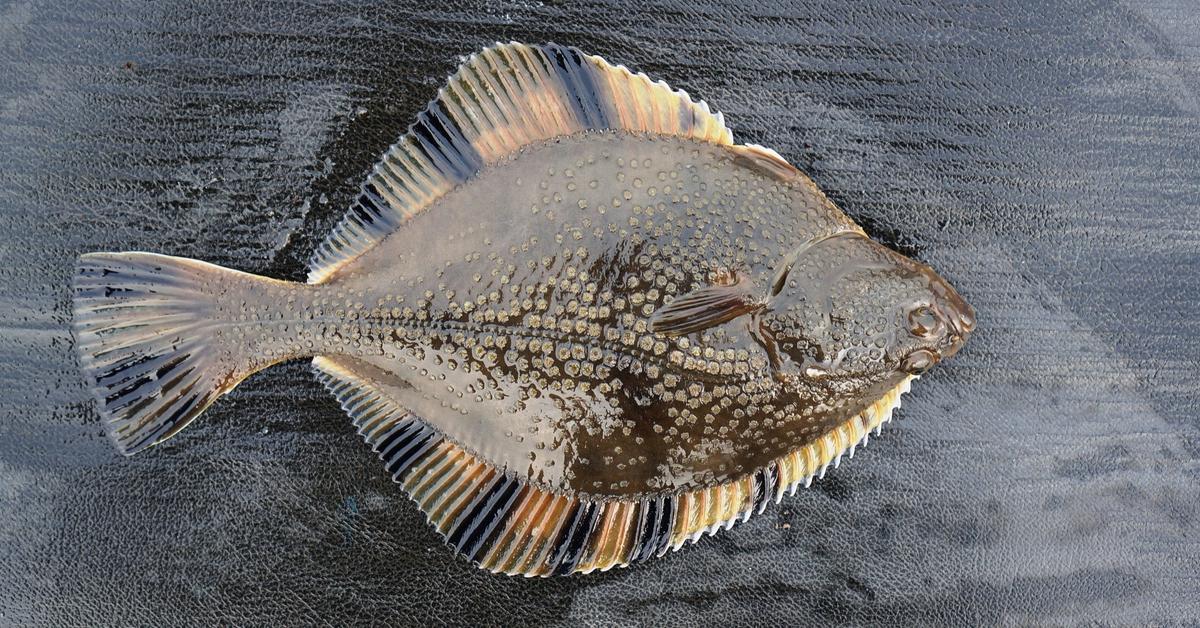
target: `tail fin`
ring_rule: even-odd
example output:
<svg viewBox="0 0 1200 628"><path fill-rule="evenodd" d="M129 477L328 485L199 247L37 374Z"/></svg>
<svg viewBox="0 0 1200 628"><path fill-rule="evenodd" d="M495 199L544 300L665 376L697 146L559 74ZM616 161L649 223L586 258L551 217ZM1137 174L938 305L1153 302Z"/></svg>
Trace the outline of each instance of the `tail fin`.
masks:
<svg viewBox="0 0 1200 628"><path fill-rule="evenodd" d="M122 453L130 455L172 437L255 369L230 357L239 355L237 347L222 347L216 335L217 294L250 278L256 281L274 281L194 260L147 253L89 253L79 258L74 284L74 328L79 362L108 433Z"/></svg>

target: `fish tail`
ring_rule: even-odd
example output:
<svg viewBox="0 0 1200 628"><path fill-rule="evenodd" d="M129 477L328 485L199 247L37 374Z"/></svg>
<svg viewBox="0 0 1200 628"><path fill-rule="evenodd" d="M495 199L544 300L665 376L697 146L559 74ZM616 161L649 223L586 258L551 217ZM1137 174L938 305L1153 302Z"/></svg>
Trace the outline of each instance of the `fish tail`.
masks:
<svg viewBox="0 0 1200 628"><path fill-rule="evenodd" d="M79 362L108 434L122 453L128 456L170 438L251 373L293 356L287 348L300 344L276 337L283 324L270 334L267 320L279 318L281 304L306 286L260 277L195 260L141 252L83 254L78 261L73 289L74 331Z"/></svg>

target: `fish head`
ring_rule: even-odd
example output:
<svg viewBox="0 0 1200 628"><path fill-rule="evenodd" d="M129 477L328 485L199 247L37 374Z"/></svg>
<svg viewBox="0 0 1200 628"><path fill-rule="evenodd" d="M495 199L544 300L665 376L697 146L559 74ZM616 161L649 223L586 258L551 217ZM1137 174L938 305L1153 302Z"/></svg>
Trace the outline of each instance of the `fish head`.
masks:
<svg viewBox="0 0 1200 628"><path fill-rule="evenodd" d="M759 317L759 328L784 379L859 381L865 385L890 379L899 374L918 375L958 352L976 325L975 312L962 296L931 268L875 242L858 231L843 231L806 242L786 257L775 274L766 306Z"/></svg>

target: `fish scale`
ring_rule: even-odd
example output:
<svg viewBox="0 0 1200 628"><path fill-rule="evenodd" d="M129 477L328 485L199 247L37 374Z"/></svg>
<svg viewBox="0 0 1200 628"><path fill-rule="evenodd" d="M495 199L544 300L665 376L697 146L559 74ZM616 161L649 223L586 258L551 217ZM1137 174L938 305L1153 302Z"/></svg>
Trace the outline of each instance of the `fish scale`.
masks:
<svg viewBox="0 0 1200 628"><path fill-rule="evenodd" d="M824 471L887 422L916 375L957 351L975 324L970 306L931 269L873 242L804 175L769 148L736 145L720 114L665 85L569 47L496 44L469 59L368 177L346 217L315 252L307 284L278 281L191 260L147 253L94 253L81 256L75 283L75 331L80 362L108 431L120 450L130 455L171 437L246 376L281 361L307 358L389 472L460 555L493 572L543 576L596 570L650 559L747 518Z"/></svg>
<svg viewBox="0 0 1200 628"><path fill-rule="evenodd" d="M711 145L666 137L594 132L533 147L480 173L473 185L456 190L334 277L338 290L332 300L362 306L346 310L347 318L361 318L371 303L373 324L354 338L340 334L358 356L429 398L408 403L425 419L464 446L503 467L519 470L553 490L633 496L724 481L787 451L804 425L774 437L748 425L760 418L780 426L803 421L798 395L779 390L760 351L746 334L665 338L648 330L646 319L666 302L703 284L722 269L741 267L764 277L784 251L815 235L850 224L843 216L831 215L806 191L763 172L734 167L729 152ZM739 225L782 224L792 230L747 257ZM487 203L496 206L515 228L498 231L488 222L469 223ZM716 462L711 469L693 470L706 478L684 481L689 457ZM745 394L743 418L720 411ZM721 462L708 453L737 448L735 463ZM514 182L502 195L492 191L503 181ZM580 444L585 437L603 441L602 447ZM405 256L425 243L420 260ZM813 208L797 217L791 208ZM661 467L677 469L664 477ZM607 403L614 411L595 411ZM825 431L816 421L811 432Z"/></svg>

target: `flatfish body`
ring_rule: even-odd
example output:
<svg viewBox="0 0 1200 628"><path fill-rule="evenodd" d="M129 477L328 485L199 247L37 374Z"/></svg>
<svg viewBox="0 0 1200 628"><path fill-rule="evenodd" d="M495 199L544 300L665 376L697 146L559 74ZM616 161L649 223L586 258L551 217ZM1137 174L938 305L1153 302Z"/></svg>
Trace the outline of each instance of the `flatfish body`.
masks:
<svg viewBox="0 0 1200 628"><path fill-rule="evenodd" d="M111 435L128 454L165 440L252 372L284 360L307 357L392 474L458 552L493 572L538 575L584 572L648 559L749 516L818 474L887 421L914 376L958 350L975 323L970 306L932 270L873 242L801 173L768 148L735 145L719 114L662 84L567 47L511 44L493 46L468 60L368 178L352 209L314 256L308 285L280 282L185 259L142 253L93 253L81 257L74 304L80 360Z"/></svg>

